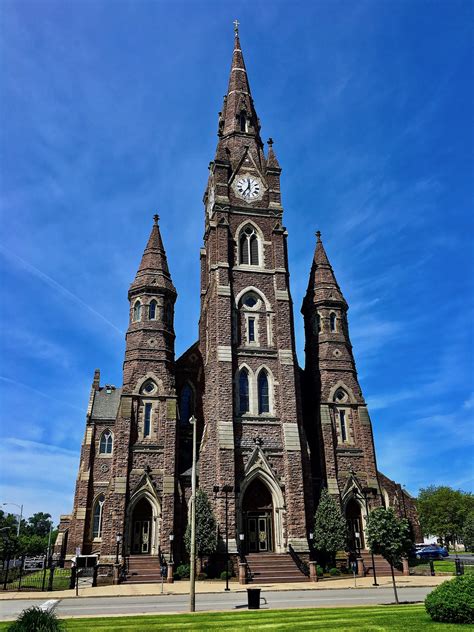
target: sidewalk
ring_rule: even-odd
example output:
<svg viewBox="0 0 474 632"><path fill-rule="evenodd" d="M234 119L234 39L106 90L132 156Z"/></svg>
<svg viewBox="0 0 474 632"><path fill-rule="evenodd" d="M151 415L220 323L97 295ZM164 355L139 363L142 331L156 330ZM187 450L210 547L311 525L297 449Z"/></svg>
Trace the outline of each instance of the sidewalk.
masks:
<svg viewBox="0 0 474 632"><path fill-rule="evenodd" d="M315 583L311 582L266 584L260 584L253 582L247 585L241 585L233 581L229 582L229 587L232 592L245 592L247 588L260 588L265 591L315 590L372 588L377 591L378 587L372 587L373 577L357 578L355 587L353 578L345 577L336 579L326 579ZM147 584L126 584L79 588L79 597L155 596L161 594L161 583ZM58 599L71 598L75 597L75 590L66 590L62 591L42 592L36 591L0 592L0 600L19 599ZM451 578L451 576L413 576L407 577L398 575L396 582L398 588L411 587L434 587ZM196 586L196 594L213 593L221 593L224 588L224 581L197 581ZM163 593L169 595L189 594L189 581L178 581L172 584L163 584ZM383 577L378 580L380 587L392 587L391 577Z"/></svg>

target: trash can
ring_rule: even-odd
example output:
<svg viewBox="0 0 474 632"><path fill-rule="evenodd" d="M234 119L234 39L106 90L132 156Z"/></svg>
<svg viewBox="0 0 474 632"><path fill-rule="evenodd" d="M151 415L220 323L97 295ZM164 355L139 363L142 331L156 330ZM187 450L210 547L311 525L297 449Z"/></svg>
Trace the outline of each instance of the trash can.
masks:
<svg viewBox="0 0 474 632"><path fill-rule="evenodd" d="M248 597L248 609L259 609L260 607L260 595L261 589L259 588L249 588L247 589Z"/></svg>

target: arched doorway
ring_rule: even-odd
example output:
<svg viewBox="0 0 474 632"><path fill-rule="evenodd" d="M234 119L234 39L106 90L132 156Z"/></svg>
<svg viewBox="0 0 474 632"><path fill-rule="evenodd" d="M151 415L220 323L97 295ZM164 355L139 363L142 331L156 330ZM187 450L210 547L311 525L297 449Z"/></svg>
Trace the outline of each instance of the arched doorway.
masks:
<svg viewBox="0 0 474 632"><path fill-rule="evenodd" d="M261 479L257 478L250 483L245 492L242 503L242 514L246 548L247 553L268 552L274 550L274 545L273 504L271 492Z"/></svg>
<svg viewBox="0 0 474 632"><path fill-rule="evenodd" d="M349 530L349 546L351 550L358 553L360 550L365 548L362 517L360 504L353 498L351 498L346 506L345 514Z"/></svg>
<svg viewBox="0 0 474 632"><path fill-rule="evenodd" d="M132 554L151 554L152 534L152 528L153 514L151 504L146 498L143 498L138 501L133 510L132 517L131 548Z"/></svg>

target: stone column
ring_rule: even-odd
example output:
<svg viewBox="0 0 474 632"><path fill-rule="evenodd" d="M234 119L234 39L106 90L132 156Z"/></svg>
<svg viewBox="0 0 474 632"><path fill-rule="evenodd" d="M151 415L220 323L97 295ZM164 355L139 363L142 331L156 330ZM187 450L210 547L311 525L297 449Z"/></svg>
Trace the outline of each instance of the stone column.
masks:
<svg viewBox="0 0 474 632"><path fill-rule="evenodd" d="M246 564L245 562L239 562L239 584L245 584L247 583L247 579Z"/></svg>
<svg viewBox="0 0 474 632"><path fill-rule="evenodd" d="M318 582L317 567L317 562L315 561L311 561L309 562L310 576L310 581L313 582Z"/></svg>
<svg viewBox="0 0 474 632"><path fill-rule="evenodd" d="M402 559L403 571L403 575L405 576L409 576L409 565L407 557Z"/></svg>
<svg viewBox="0 0 474 632"><path fill-rule="evenodd" d="M173 572L174 574L174 562L168 562L167 573L167 583L174 583Z"/></svg>

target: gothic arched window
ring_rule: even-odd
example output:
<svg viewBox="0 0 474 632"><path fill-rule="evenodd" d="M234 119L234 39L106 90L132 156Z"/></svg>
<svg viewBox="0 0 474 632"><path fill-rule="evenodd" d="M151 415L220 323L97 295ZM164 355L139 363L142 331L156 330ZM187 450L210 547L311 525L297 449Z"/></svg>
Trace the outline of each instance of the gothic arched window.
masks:
<svg viewBox="0 0 474 632"><path fill-rule="evenodd" d="M335 313L331 311L330 316L330 331L332 332L336 332L336 322L337 318Z"/></svg>
<svg viewBox="0 0 474 632"><path fill-rule="evenodd" d="M105 497L102 493L96 500L94 506L93 512L92 535L93 538L100 538L102 533L103 511L103 506L105 501Z"/></svg>
<svg viewBox="0 0 474 632"><path fill-rule="evenodd" d="M141 320L141 311L142 307L141 303L138 299L134 304L133 313L133 319L136 323L137 322Z"/></svg>
<svg viewBox="0 0 474 632"><path fill-rule="evenodd" d="M258 410L259 414L270 413L269 390L269 384L267 372L263 370L259 373L258 380Z"/></svg>
<svg viewBox="0 0 474 632"><path fill-rule="evenodd" d="M322 332L322 319L320 314L318 312L317 317L318 334Z"/></svg>
<svg viewBox="0 0 474 632"><path fill-rule="evenodd" d="M183 388L181 392L179 407L180 413L180 420L182 424L188 423L195 410L195 402L194 393L193 389L189 383L186 383Z"/></svg>
<svg viewBox="0 0 474 632"><path fill-rule="evenodd" d="M150 303L149 306L149 319L151 320L155 320L157 315L157 301L153 299Z"/></svg>
<svg viewBox="0 0 474 632"><path fill-rule="evenodd" d="M101 436L99 447L99 454L111 454L113 446L113 438L112 434L110 430L105 430Z"/></svg>
<svg viewBox="0 0 474 632"><path fill-rule="evenodd" d="M243 132L248 132L248 121L247 116L245 111L241 111L239 118L240 126L240 131Z"/></svg>
<svg viewBox="0 0 474 632"><path fill-rule="evenodd" d="M249 412L249 377L247 369L243 368L240 372L239 377L239 413L241 414Z"/></svg>
<svg viewBox="0 0 474 632"><path fill-rule="evenodd" d="M258 237L255 230L251 225L247 225L241 233L239 241L240 259L240 264L259 266L259 252Z"/></svg>

